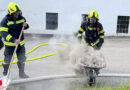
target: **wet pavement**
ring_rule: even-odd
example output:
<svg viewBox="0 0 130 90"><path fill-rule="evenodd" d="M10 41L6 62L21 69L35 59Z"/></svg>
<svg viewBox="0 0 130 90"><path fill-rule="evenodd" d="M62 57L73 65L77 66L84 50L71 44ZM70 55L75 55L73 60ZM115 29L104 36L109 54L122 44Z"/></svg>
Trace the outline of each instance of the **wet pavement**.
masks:
<svg viewBox="0 0 130 90"><path fill-rule="evenodd" d="M7 90L80 90L82 87L82 89L87 87L87 85L86 78L80 77L82 78L73 78L57 79L46 80L38 81L30 82L26 83L16 84L10 85ZM112 87L116 87L120 85L128 85L128 84L130 80L129 78L129 80L126 78L112 78L108 77L106 78L102 77L98 77L97 80L96 88L97 87L103 87L107 86Z"/></svg>
<svg viewBox="0 0 130 90"><path fill-rule="evenodd" d="M130 72L130 64L129 60L130 56L130 40L129 38L125 39L107 38L106 37L105 42L101 50L105 58L107 65L107 67L101 70L101 73L124 73L129 74ZM44 58L32 61L26 62L26 73L32 78L43 76L54 75L74 74L73 70L71 69L67 60L63 59L61 61L61 56L60 58L58 54ZM83 78L70 78L60 79L46 80L30 82L27 83L15 84L10 85L8 89L7 90L52 90L67 90L72 89L70 90L75 90L75 88L82 88L87 86L85 78L81 77ZM69 39L68 37L62 38L64 37L56 36L55 39L51 39L55 36L51 35L32 35L28 34L30 35L25 35L26 45L25 43L26 48L26 52L27 51L38 45L43 43L54 42L63 43L67 43L65 39ZM27 55L27 58L30 58L44 55L61 50L65 47L62 45L57 45L51 44L53 45L48 45L40 47L31 53ZM130 79L128 78L114 78L98 77L97 80L97 85L98 87L107 86L117 86L122 83L123 84L128 84ZM16 64L13 64L11 71L11 76L13 80L17 80L19 79L18 74L18 69ZM0 52L0 58L3 58L3 53L4 47ZM4 68L0 67L0 76L2 76L2 73L3 69Z"/></svg>

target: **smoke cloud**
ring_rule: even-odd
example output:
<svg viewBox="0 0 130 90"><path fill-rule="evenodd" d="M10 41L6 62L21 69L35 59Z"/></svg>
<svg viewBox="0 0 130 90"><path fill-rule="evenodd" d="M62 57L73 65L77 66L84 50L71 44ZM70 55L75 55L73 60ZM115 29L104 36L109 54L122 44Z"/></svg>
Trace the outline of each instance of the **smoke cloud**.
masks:
<svg viewBox="0 0 130 90"><path fill-rule="evenodd" d="M107 66L106 65L105 59L103 55L100 51L101 50L95 50L91 47L84 44L86 43L80 42L79 42L77 38L74 36L54 36L53 39L50 40L50 42L59 42L67 44L67 46L65 50L64 51L60 51L59 49L58 53L59 52L58 54L61 62L64 63L66 62L68 66L69 64L70 66L73 70L77 72L77 71L81 73L84 69L84 67L91 67L101 69Z"/></svg>

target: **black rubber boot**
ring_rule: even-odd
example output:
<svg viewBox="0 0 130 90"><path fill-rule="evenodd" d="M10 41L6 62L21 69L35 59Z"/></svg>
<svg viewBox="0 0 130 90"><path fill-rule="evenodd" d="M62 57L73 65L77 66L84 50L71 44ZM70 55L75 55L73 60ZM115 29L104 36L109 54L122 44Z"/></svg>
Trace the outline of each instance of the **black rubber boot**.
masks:
<svg viewBox="0 0 130 90"><path fill-rule="evenodd" d="M29 78L29 76L24 73L26 72L19 72L19 77L22 78Z"/></svg>
<svg viewBox="0 0 130 90"><path fill-rule="evenodd" d="M3 75L6 76L8 71L9 64L3 64L4 72L3 70Z"/></svg>
<svg viewBox="0 0 130 90"><path fill-rule="evenodd" d="M24 71L25 63L20 64L22 63L17 63L19 70L19 77L22 78L29 78L28 74L27 76L26 73Z"/></svg>

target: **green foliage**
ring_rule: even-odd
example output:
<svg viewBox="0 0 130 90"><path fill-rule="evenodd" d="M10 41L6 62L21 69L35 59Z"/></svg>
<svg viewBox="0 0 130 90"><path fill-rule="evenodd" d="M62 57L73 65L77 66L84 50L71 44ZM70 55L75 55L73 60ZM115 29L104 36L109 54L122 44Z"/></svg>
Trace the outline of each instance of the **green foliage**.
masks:
<svg viewBox="0 0 130 90"><path fill-rule="evenodd" d="M102 87L98 88L94 87L90 87L82 89L75 89L78 90L130 90L130 84L126 86L125 84L125 86L121 85L118 87L108 87L100 88Z"/></svg>

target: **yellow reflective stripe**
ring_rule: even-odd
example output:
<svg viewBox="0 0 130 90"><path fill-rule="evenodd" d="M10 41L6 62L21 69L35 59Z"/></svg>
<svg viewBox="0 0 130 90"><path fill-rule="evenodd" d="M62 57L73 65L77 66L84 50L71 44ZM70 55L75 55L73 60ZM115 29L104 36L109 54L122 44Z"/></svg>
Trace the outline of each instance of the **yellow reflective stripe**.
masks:
<svg viewBox="0 0 130 90"><path fill-rule="evenodd" d="M91 46L94 46L99 43L100 40L99 39L93 44L92 42Z"/></svg>
<svg viewBox="0 0 130 90"><path fill-rule="evenodd" d="M4 62L3 62L2 64L8 64Z"/></svg>
<svg viewBox="0 0 130 90"><path fill-rule="evenodd" d="M88 44L85 39L82 39L82 40L88 47Z"/></svg>
<svg viewBox="0 0 130 90"><path fill-rule="evenodd" d="M99 33L104 33L104 30L100 30L102 31L99 31Z"/></svg>
<svg viewBox="0 0 130 90"><path fill-rule="evenodd" d="M25 21L26 20L22 19L18 21L16 21L16 25L17 24L25 22Z"/></svg>
<svg viewBox="0 0 130 90"><path fill-rule="evenodd" d="M0 31L3 31L8 32L8 28L4 27L0 27Z"/></svg>
<svg viewBox="0 0 130 90"><path fill-rule="evenodd" d="M4 41L4 44L8 46L16 46L18 44L15 43ZM25 42L24 40L20 42L21 47Z"/></svg>
<svg viewBox="0 0 130 90"><path fill-rule="evenodd" d="M6 40L9 41L12 37L10 34L6 36Z"/></svg>
<svg viewBox="0 0 130 90"><path fill-rule="evenodd" d="M8 21L7 25L9 26L10 25L15 23L12 21Z"/></svg>
<svg viewBox="0 0 130 90"><path fill-rule="evenodd" d="M25 42L24 40L20 42L21 47Z"/></svg>
<svg viewBox="0 0 130 90"><path fill-rule="evenodd" d="M102 36L101 34L100 38L104 38L103 34Z"/></svg>
<svg viewBox="0 0 130 90"><path fill-rule="evenodd" d="M4 44L8 46L16 46L18 44L15 43L4 41Z"/></svg>
<svg viewBox="0 0 130 90"><path fill-rule="evenodd" d="M94 43L95 45L99 43L100 40L99 39Z"/></svg>
<svg viewBox="0 0 130 90"><path fill-rule="evenodd" d="M91 30L96 30L96 28L92 28L88 26L88 29Z"/></svg>
<svg viewBox="0 0 130 90"><path fill-rule="evenodd" d="M83 35L80 33L79 32L77 36L80 37Z"/></svg>
<svg viewBox="0 0 130 90"><path fill-rule="evenodd" d="M84 32L83 27L82 29L80 26L79 31Z"/></svg>
<svg viewBox="0 0 130 90"><path fill-rule="evenodd" d="M2 64L10 64L8 63L2 62Z"/></svg>
<svg viewBox="0 0 130 90"><path fill-rule="evenodd" d="M16 21L16 24L22 23L26 21L23 19L20 20ZM15 24L14 21L8 21L7 25L9 26L10 25Z"/></svg>
<svg viewBox="0 0 130 90"><path fill-rule="evenodd" d="M89 31L90 30L93 30L93 28L91 28L88 26Z"/></svg>

